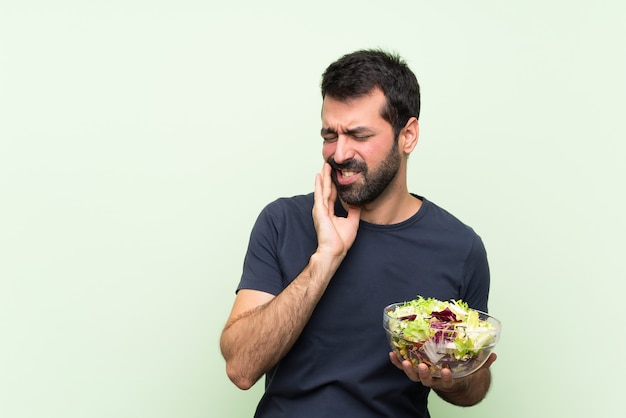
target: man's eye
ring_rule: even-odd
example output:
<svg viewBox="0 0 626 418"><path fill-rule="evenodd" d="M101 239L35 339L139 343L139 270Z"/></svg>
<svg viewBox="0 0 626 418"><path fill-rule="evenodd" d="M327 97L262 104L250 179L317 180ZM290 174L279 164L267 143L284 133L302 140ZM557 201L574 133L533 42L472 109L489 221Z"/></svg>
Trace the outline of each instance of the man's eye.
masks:
<svg viewBox="0 0 626 418"><path fill-rule="evenodd" d="M325 142L332 142L336 140L337 140L337 136L323 136L324 143Z"/></svg>

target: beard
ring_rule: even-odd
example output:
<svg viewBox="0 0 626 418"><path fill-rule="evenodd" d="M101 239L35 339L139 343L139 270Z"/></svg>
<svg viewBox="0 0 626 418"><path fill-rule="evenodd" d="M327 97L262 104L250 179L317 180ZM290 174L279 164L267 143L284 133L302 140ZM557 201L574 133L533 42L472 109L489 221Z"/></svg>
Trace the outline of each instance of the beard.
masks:
<svg viewBox="0 0 626 418"><path fill-rule="evenodd" d="M364 162L351 159L341 164L336 163L332 157L329 158L328 162L334 169L352 171L360 171L364 181L345 185L339 184L336 170L332 171L331 178L337 189L338 194L342 201L352 206L360 206L372 202L382 194L397 175L401 164L401 157L398 152L398 143L394 140L394 144L385 158L374 170L370 171Z"/></svg>

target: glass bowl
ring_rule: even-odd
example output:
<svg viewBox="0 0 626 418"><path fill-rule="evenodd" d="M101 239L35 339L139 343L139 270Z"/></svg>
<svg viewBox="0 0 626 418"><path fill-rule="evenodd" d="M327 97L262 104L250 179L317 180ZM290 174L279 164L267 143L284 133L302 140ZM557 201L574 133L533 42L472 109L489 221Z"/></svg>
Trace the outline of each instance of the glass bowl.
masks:
<svg viewBox="0 0 626 418"><path fill-rule="evenodd" d="M387 334L391 348L398 358L402 360L409 360L417 371L417 364L424 363L429 367L432 376L440 378L442 369L446 368L450 370L454 378L464 377L478 370L486 361L499 339L501 331L501 321L484 312L474 310L478 317L478 326L474 320L474 326L468 326L465 322L452 320L448 322L435 321L427 324L421 333L422 338L416 338L414 333L408 331L416 324L409 324L415 320L415 315L394 316L394 312L399 307L405 305L405 302L388 305L384 310L383 317L383 326Z"/></svg>

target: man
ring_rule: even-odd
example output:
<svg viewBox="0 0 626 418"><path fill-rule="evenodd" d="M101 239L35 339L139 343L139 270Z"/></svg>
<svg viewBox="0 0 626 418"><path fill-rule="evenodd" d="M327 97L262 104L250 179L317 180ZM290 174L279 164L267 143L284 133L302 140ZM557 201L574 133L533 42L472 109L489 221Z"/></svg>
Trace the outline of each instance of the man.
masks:
<svg viewBox="0 0 626 418"><path fill-rule="evenodd" d="M407 186L407 159L418 142L420 101L419 84L402 58L379 50L362 50L344 56L327 68L322 79L322 129L324 166L315 179L314 193L275 201L262 211L253 229L235 302L220 341L228 376L240 389L248 389L265 373L265 393L258 406L255 417L355 417L428 417L427 398L431 389L450 403L467 406L481 402L489 387L493 354L482 369L467 377L454 380L446 369L440 378L433 378L423 363L416 373L408 361L400 362L390 350L382 325L383 307L421 295L442 300L462 299L475 309L487 311L489 272L484 246L473 230L427 199L410 193Z"/></svg>

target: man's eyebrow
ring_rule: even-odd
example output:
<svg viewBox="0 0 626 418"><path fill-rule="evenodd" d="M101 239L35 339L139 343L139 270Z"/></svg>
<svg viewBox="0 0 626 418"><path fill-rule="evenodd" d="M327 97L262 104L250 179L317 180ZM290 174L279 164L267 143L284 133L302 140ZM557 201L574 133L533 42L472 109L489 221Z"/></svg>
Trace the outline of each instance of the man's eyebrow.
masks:
<svg viewBox="0 0 626 418"><path fill-rule="evenodd" d="M328 127L330 128L322 128L321 131L321 135L324 136L330 134L337 134L336 130L333 130L335 129Z"/></svg>
<svg viewBox="0 0 626 418"><path fill-rule="evenodd" d="M356 126L358 127L351 128L346 130L345 133L348 135L364 134L365 133L369 134L374 132L372 130L366 127L360 126Z"/></svg>
<svg viewBox="0 0 626 418"><path fill-rule="evenodd" d="M346 129L345 132L346 135L353 135L367 133L373 133L373 131L369 128L361 126L357 126L357 127ZM337 131L335 129L328 127L330 128L322 128L321 131L321 135L323 136L329 134L337 134Z"/></svg>

